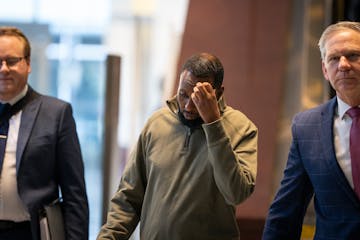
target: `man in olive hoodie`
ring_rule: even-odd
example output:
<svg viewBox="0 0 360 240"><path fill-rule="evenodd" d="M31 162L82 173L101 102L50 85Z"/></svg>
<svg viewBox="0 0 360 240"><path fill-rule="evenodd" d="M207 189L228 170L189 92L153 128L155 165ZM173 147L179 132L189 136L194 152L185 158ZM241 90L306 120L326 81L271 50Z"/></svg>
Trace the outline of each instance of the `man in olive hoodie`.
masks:
<svg viewBox="0 0 360 240"><path fill-rule="evenodd" d="M192 56L186 61L181 71L179 86L176 96L167 101L167 106L154 113L147 122L141 133L124 171L118 190L111 201L107 221L101 229L97 239L128 239L140 221L140 238L146 240L187 240L191 239L202 240L228 240L239 239L239 231L236 220L235 207L251 195L255 186L257 163L257 128L244 114L226 105L223 96L224 88L222 84L224 73L222 64L216 56L206 53L201 53Z"/></svg>

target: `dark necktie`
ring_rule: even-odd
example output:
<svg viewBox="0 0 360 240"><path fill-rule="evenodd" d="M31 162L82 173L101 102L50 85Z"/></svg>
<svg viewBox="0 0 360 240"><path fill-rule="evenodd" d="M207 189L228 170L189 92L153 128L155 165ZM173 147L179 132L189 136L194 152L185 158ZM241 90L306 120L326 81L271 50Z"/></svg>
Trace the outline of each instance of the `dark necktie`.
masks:
<svg viewBox="0 0 360 240"><path fill-rule="evenodd" d="M36 95L33 90L29 87L29 88L25 96L18 101L13 105L8 104L1 104L0 102L0 173L1 175L2 168L5 152L7 138L9 125L9 119L14 115L24 108L26 104L36 97Z"/></svg>
<svg viewBox="0 0 360 240"><path fill-rule="evenodd" d="M11 106L11 105L7 103L5 104L0 104L0 175L4 158L8 132L9 126L9 114Z"/></svg>
<svg viewBox="0 0 360 240"><path fill-rule="evenodd" d="M350 152L351 162L352 174L354 186L354 190L360 201L360 108L358 107L353 107L347 111L347 113L352 119L352 123L350 133Z"/></svg>

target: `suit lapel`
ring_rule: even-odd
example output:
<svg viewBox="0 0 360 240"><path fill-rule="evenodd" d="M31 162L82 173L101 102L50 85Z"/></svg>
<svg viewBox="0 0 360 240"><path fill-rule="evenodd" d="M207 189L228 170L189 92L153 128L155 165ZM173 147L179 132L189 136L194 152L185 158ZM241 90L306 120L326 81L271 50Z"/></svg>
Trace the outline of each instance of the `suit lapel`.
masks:
<svg viewBox="0 0 360 240"><path fill-rule="evenodd" d="M336 97L334 97L329 104L326 104L321 113L322 114L321 119L322 117L321 126L321 136L320 141L322 142L324 151L324 158L328 165L331 173L333 176L335 181L338 185L354 203L356 205L360 206L360 204L355 195L353 191L337 161L335 153L333 125L334 121L335 111L337 104Z"/></svg>
<svg viewBox="0 0 360 240"><path fill-rule="evenodd" d="M30 101L22 111L21 120L19 131L17 146L16 155L16 170L18 171L22 157L25 147L29 139L30 135L30 134L34 125L36 117L40 107L40 102L38 97L34 97L31 102Z"/></svg>

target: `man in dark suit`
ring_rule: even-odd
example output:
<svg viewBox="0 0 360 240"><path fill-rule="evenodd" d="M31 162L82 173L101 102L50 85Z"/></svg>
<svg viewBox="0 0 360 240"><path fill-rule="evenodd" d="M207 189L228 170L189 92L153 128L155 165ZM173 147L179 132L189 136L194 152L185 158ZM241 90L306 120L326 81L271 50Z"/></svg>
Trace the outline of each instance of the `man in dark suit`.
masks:
<svg viewBox="0 0 360 240"><path fill-rule="evenodd" d="M314 239L321 240L337 239L350 240L360 239L360 175L358 171L360 166L360 142L355 142L354 138L360 137L360 133L352 134L353 130L352 124L357 121L352 115L352 111L359 111L360 99L360 23L354 22L339 22L326 28L319 41L319 46L321 53L323 74L335 90L337 96L322 105L299 114L294 118L292 128L293 138L283 179L280 187L270 208L263 234L263 240L275 239L279 240L283 239L290 240L300 239L304 215L310 200L313 196L316 215L316 229Z"/></svg>
<svg viewBox="0 0 360 240"><path fill-rule="evenodd" d="M27 84L28 76L31 72L30 59L31 53L29 41L19 29L11 27L0 27L0 104L11 103L11 111L0 114L0 158L0 239L15 240L29 239L36 240L40 239L40 229L39 225L40 213L44 206L52 202L61 196L63 200L62 207L66 239L88 239L88 202L85 187L83 163L78 138L70 104L54 98L42 95L36 92Z"/></svg>

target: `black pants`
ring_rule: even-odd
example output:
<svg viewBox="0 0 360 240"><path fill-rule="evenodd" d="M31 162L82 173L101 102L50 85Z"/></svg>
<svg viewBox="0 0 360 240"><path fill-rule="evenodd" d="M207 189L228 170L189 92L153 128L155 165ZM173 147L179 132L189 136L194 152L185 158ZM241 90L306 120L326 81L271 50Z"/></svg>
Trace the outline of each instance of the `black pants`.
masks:
<svg viewBox="0 0 360 240"><path fill-rule="evenodd" d="M26 222L16 223L12 225L6 226L2 226L1 219L0 222L0 240L32 240L32 235L30 222Z"/></svg>

